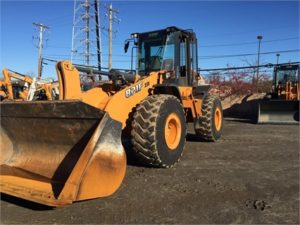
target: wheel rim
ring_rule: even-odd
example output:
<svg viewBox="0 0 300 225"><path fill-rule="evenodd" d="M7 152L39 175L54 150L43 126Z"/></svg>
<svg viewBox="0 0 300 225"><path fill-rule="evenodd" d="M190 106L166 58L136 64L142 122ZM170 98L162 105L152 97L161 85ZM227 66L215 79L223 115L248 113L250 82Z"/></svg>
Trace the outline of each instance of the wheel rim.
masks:
<svg viewBox="0 0 300 225"><path fill-rule="evenodd" d="M178 145L180 141L181 135L181 123L179 118L177 114L173 113L167 117L167 118L165 126L165 140L167 145L170 150L175 150Z"/></svg>
<svg viewBox="0 0 300 225"><path fill-rule="evenodd" d="M222 119L222 114L220 108L216 108L214 115L214 121L216 130L219 131L221 129Z"/></svg>

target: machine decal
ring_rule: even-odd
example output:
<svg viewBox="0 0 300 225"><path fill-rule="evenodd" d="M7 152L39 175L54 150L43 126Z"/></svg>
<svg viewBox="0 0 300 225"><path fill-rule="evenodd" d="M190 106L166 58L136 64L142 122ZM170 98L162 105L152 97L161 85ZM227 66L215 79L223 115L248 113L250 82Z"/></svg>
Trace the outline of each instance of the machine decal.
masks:
<svg viewBox="0 0 300 225"><path fill-rule="evenodd" d="M136 93L141 91L143 84L143 82L141 82L137 84L130 88L125 91L125 95L127 99L128 98L135 94Z"/></svg>

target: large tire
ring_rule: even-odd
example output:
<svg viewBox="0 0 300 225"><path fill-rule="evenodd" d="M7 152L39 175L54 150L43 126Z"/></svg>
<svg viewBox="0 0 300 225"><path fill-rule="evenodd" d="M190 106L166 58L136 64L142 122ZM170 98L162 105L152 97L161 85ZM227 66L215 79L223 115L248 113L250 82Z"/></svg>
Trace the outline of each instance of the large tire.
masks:
<svg viewBox="0 0 300 225"><path fill-rule="evenodd" d="M161 167L166 168L172 167L179 159L182 155L185 143L186 127L185 117L183 107L177 98L171 95L152 95L143 100L137 107L133 118L131 134L133 150L139 162L147 166Z"/></svg>
<svg viewBox="0 0 300 225"><path fill-rule="evenodd" d="M202 109L202 115L198 121L195 121L194 125L196 134L199 138L205 141L210 141L212 142L218 140L221 136L223 125L223 114L221 102L219 98L215 96L211 95L207 95L209 96L206 96L203 102Z"/></svg>

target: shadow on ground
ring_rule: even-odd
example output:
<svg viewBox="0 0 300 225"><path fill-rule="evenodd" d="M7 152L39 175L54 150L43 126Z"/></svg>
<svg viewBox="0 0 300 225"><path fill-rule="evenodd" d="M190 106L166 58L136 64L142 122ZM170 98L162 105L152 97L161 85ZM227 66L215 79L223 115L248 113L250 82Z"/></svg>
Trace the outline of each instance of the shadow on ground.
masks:
<svg viewBox="0 0 300 225"><path fill-rule="evenodd" d="M54 209L53 207L47 206L33 202L29 201L19 198L5 194L1 193L1 197L0 195L1 200L15 205L21 206L21 207L30 209L38 211L45 211Z"/></svg>
<svg viewBox="0 0 300 225"><path fill-rule="evenodd" d="M245 123L255 123L257 122L258 110L258 106L260 103L262 99L250 99L249 101L249 97L252 95L248 95L243 98L241 102L239 103L234 104L227 108L223 110L223 114L226 119L227 120Z"/></svg>

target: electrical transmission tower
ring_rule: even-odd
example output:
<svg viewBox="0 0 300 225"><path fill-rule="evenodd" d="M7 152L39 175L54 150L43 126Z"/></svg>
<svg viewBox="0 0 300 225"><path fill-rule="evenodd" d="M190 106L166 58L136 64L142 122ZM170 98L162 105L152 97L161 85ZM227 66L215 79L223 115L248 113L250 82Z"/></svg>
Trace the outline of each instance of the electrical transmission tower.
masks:
<svg viewBox="0 0 300 225"><path fill-rule="evenodd" d="M83 63L88 66L95 65L97 61L98 70L101 70L101 32L100 28L99 9L99 0L74 0L73 28L72 33L72 42L71 61L76 63L83 64Z"/></svg>

